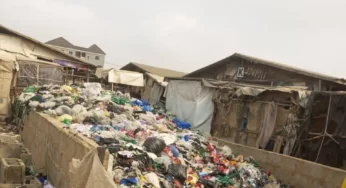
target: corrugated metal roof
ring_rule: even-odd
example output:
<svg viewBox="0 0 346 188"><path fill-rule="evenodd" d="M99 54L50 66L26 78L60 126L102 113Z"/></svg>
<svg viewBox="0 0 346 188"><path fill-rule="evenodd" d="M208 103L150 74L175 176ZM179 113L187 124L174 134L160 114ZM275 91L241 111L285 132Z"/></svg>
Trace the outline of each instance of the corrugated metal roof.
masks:
<svg viewBox="0 0 346 188"><path fill-rule="evenodd" d="M0 25L0 30L2 30L9 33L13 34L26 39L33 42L34 43L40 45L53 51L57 53L63 55L61 56L68 57L70 59L74 60L75 63L85 64L89 65L93 67L97 67L96 66L92 64L75 57L71 55L61 52L61 51L54 48L37 40L25 35L13 30L6 27L2 25Z"/></svg>
<svg viewBox="0 0 346 188"><path fill-rule="evenodd" d="M346 83L345 79L341 78L334 77L310 71L307 71L299 68L276 62L265 60L258 58L238 53L234 53L234 54L228 57L217 62L197 70L190 73L184 76L185 77L193 77L197 74L201 72L214 67L225 63L229 60L235 58L239 58L250 61L252 63L265 65L277 68L283 70L307 76L326 81L328 81L344 85L346 85Z"/></svg>
<svg viewBox="0 0 346 188"><path fill-rule="evenodd" d="M159 76L166 77L181 77L185 75L186 73L181 72L168 69L156 67L148 65L141 64L139 63L134 63L132 62L122 67L121 70L127 70L131 68L131 66L132 66L136 67L140 69L144 72L151 73Z"/></svg>
<svg viewBox="0 0 346 188"><path fill-rule="evenodd" d="M149 73L145 73L152 78L161 85L165 87L168 85L168 84L169 83L164 81L164 77L163 77Z"/></svg>

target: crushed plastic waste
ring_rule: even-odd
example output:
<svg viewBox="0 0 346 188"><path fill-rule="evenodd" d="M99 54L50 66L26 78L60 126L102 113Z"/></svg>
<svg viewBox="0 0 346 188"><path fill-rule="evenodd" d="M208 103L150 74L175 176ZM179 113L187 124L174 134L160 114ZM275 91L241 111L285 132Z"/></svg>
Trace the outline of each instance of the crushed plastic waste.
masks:
<svg viewBox="0 0 346 188"><path fill-rule="evenodd" d="M128 93L115 92L103 90L99 83L85 83L83 87L58 86L56 85L32 86L25 88L23 93L18 98L16 104L25 105L36 111L48 114L68 126L66 128L71 129L93 140L98 144L107 148L110 154L114 156L113 167L113 180L120 187L162 187L166 188L181 187L202 187L206 188L219 187L231 187L235 188L248 187L258 188L269 187L289 187L276 180L271 173L260 168L259 164L251 157L236 156L228 146L220 148L212 144L210 133L198 133L193 130L191 123L180 120L171 113L157 106L151 107L146 101L132 98Z"/></svg>

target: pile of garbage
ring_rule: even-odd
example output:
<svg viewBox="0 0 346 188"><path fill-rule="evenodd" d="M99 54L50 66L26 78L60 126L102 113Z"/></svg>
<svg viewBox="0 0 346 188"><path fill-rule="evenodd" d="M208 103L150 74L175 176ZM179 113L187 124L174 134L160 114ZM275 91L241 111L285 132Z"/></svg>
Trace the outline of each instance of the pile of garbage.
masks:
<svg viewBox="0 0 346 188"><path fill-rule="evenodd" d="M228 146L220 148L213 145L209 134L192 130L191 124L180 120L164 109L150 106L145 101L133 98L128 94L103 90L99 83L85 83L83 87L71 86L45 85L41 87L37 86L31 86L25 89L15 103L27 106L32 110L48 114L62 122L66 128L73 129L93 140L99 145L107 147L109 152L114 156L113 173L113 181L121 187L161 187L165 188L182 187L203 187L207 188L218 187L286 187L274 178L272 174L261 169L256 161L251 157L236 156Z"/></svg>

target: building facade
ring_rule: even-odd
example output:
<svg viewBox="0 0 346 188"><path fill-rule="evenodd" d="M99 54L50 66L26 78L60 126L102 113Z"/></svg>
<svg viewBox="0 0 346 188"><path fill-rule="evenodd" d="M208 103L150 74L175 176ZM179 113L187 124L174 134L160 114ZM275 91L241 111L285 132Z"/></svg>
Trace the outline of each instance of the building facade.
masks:
<svg viewBox="0 0 346 188"><path fill-rule="evenodd" d="M60 37L47 42L46 43L46 44L59 50L60 50L65 53L71 55L88 62L94 65L102 68L105 62L105 56L106 54L95 44L94 44L87 48L76 46L71 43L62 37Z"/></svg>
<svg viewBox="0 0 346 188"><path fill-rule="evenodd" d="M257 58L237 53L236 53L228 57L210 65L197 70L186 75L184 77L215 79L218 80L233 81L243 83L270 86L301 86L314 91L346 91L346 83L344 79L321 74L301 69L278 63Z"/></svg>

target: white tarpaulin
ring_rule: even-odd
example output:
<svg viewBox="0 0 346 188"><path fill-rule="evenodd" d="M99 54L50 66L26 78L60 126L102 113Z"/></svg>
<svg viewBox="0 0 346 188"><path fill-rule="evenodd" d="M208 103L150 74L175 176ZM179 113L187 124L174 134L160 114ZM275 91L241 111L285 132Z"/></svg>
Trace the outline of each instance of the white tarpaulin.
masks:
<svg viewBox="0 0 346 188"><path fill-rule="evenodd" d="M191 123L194 129L210 133L211 125L213 114L214 106L212 101L214 89L205 87L203 87L199 81L171 80L167 87L166 108L176 114L180 120L187 121Z"/></svg>
<svg viewBox="0 0 346 188"><path fill-rule="evenodd" d="M112 83L116 83L121 84L135 86L143 87L144 85L144 83L143 74L141 73L129 71L119 70L118 70L113 69L109 71L108 76L108 82Z"/></svg>

